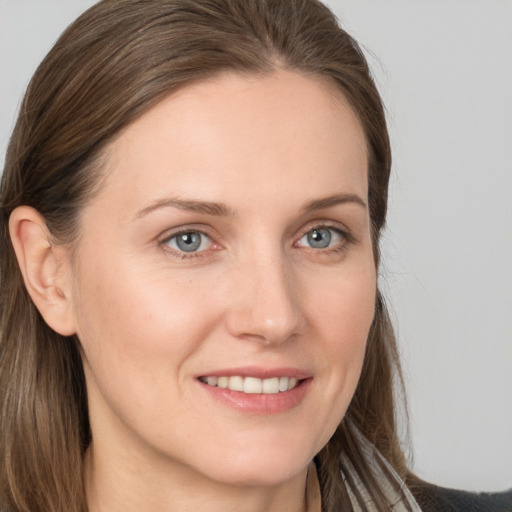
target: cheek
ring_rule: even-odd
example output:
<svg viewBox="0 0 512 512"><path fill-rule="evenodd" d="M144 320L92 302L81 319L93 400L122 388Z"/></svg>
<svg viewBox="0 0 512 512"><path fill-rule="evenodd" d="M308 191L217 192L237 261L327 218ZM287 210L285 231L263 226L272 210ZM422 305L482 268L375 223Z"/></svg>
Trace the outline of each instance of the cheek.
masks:
<svg viewBox="0 0 512 512"><path fill-rule="evenodd" d="M309 313L311 321L318 331L324 331L331 344L333 350L363 352L368 332L374 316L376 295L376 273L373 263L348 266L338 273L334 272L325 278L323 282L318 282L311 286L308 292Z"/></svg>
<svg viewBox="0 0 512 512"><path fill-rule="evenodd" d="M80 295L77 304L79 330L78 334L82 347L92 425L97 429L103 418L110 418L109 425L118 425L119 420L152 440L165 436L174 415L186 414L180 408L181 398L187 394L190 376L190 361L216 323L217 310L208 297L202 296L190 282L178 278L168 279L165 272L140 271L125 264L113 266L99 265L82 275L80 282ZM151 424L152 434L146 433Z"/></svg>
<svg viewBox="0 0 512 512"><path fill-rule="evenodd" d="M116 380L130 379L129 384L137 393L143 383L149 381L156 386L158 380L163 387L165 381L175 377L181 365L196 348L211 329L217 315L215 305L209 298L196 290L197 286L184 279L166 277L166 272L143 270L137 265L131 265L129 259L118 258L118 265L110 265L108 261L99 261L94 265L82 269L77 287L79 292L75 307L78 327L78 336L82 344L85 359L97 378L102 380L107 387L115 384Z"/></svg>
<svg viewBox="0 0 512 512"><path fill-rule="evenodd" d="M348 265L340 272L332 274L328 280L318 280L310 286L308 299L309 323L312 329L319 334L318 341L320 346L316 347L317 366L321 374L327 376L322 382L323 402L314 413L320 417L324 425L323 441L327 442L342 419L355 391L360 377L368 335L374 317L376 292L376 273L372 260L368 258L368 264Z"/></svg>
<svg viewBox="0 0 512 512"><path fill-rule="evenodd" d="M376 275L373 264L366 269L362 269L352 277L343 281L338 297L337 310L331 312L336 318L335 326L341 334L338 347L340 353L339 365L345 361L354 361L348 369L350 373L354 390L359 377L364 356L368 335L375 313L376 287Z"/></svg>

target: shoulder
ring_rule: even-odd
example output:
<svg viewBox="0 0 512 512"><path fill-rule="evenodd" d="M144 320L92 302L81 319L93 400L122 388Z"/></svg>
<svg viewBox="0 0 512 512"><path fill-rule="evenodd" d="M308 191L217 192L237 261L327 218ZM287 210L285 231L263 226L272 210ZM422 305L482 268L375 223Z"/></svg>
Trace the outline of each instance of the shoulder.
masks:
<svg viewBox="0 0 512 512"><path fill-rule="evenodd" d="M493 493L478 493L446 488L424 482L414 477L408 486L415 499L423 512L512 512L512 488L506 491Z"/></svg>

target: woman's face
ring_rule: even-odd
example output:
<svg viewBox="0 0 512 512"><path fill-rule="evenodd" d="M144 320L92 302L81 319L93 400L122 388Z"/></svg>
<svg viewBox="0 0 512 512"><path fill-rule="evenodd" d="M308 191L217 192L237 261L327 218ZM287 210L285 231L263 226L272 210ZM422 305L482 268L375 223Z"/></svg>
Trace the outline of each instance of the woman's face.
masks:
<svg viewBox="0 0 512 512"><path fill-rule="evenodd" d="M143 473L157 467L220 482L255 485L280 483L304 470L311 458L326 444L342 418L353 395L360 374L367 335L373 318L376 284L367 201L367 160L364 137L356 116L335 87L321 80L282 70L261 78L227 73L189 86L168 97L127 128L108 149L105 186L82 212L81 235L73 264L75 328L82 345L93 436L93 454L127 463Z"/></svg>

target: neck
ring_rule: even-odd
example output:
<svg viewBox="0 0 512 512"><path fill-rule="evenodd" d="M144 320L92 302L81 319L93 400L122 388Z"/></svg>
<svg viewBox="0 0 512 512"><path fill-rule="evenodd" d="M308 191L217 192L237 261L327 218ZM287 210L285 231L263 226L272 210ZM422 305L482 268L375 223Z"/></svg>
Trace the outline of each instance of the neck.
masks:
<svg viewBox="0 0 512 512"><path fill-rule="evenodd" d="M216 481L198 473L186 465L175 462L153 460L149 465L132 453L126 452L113 457L111 453L107 456L108 450L104 451L93 443L86 454L86 489L89 512L157 512L224 512L228 510L237 510L237 512L302 512L306 511L305 496L307 469L281 483L265 486L232 484Z"/></svg>

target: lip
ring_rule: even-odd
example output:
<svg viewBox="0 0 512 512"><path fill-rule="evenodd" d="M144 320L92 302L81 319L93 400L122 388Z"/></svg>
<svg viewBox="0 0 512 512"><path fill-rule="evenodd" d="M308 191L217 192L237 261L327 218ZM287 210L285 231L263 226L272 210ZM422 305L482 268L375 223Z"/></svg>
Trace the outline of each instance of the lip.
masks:
<svg viewBox="0 0 512 512"><path fill-rule="evenodd" d="M291 378L295 378L299 380L307 379L312 377L311 372L304 371L296 368L288 367L264 368L252 366L245 366L237 368L217 369L209 371L197 376L197 378L208 376L225 376L229 377L233 376L252 377L263 379L279 376Z"/></svg>
<svg viewBox="0 0 512 512"><path fill-rule="evenodd" d="M269 415L283 413L299 405L307 395L313 380L311 373L295 368L271 368L244 367L240 368L234 368L213 370L198 376L196 380L198 384L209 396L223 405L245 413L260 415ZM299 382L293 389L275 394L251 394L208 385L198 379L205 376L231 376L254 377L262 379L280 376L292 378L296 378Z"/></svg>

